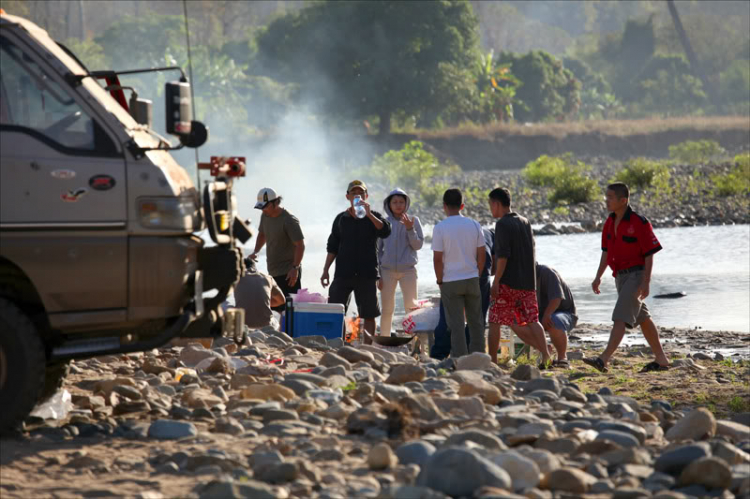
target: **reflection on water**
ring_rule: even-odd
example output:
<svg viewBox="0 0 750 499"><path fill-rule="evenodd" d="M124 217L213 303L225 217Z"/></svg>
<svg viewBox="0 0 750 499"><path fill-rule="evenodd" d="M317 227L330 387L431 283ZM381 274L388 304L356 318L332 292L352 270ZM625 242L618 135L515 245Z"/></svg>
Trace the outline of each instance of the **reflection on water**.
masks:
<svg viewBox="0 0 750 499"><path fill-rule="evenodd" d="M656 254L650 295L683 291L688 294L685 298L663 300L650 297L646 300L656 323L661 326L696 327L711 330L729 330L750 332L750 225L658 229L654 230L664 249ZM616 296L614 281L609 270L605 274L599 295L594 295L590 287L601 255L600 234L579 234L575 235L536 237L537 261L557 269L569 285L575 297L581 322L609 323ZM319 281L325 259L325 243L330 227L326 226L307 231L307 251L303 264L303 285L313 291L324 292ZM439 294L434 275L430 245L426 244L420 252L419 275L420 297ZM404 312L400 292L397 297L397 315ZM259 268L265 270L264 256L259 263Z"/></svg>

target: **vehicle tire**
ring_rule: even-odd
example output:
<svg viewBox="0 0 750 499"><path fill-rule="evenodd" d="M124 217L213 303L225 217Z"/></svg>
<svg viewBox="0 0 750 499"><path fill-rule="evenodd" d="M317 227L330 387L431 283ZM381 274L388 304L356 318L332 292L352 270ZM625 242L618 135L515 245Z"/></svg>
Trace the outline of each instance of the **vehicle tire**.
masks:
<svg viewBox="0 0 750 499"><path fill-rule="evenodd" d="M68 374L70 369L70 365L69 361L62 361L49 364L46 365L45 374L44 385L38 400L37 404L43 403L56 393L62 386L65 378Z"/></svg>
<svg viewBox="0 0 750 499"><path fill-rule="evenodd" d="M14 303L4 298L0 298L0 409L0 433L10 432L22 422L34 408L45 382L45 370L46 360L44 346L33 323Z"/></svg>

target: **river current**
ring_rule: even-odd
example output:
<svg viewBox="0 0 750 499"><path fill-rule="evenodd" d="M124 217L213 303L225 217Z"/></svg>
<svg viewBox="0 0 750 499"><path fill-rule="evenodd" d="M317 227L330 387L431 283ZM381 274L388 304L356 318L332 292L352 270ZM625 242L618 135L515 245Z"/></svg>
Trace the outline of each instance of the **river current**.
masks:
<svg viewBox="0 0 750 499"><path fill-rule="evenodd" d="M651 294L646 300L656 323L662 327L681 327L750 332L750 225L745 225L655 229L655 232L664 249L655 255ZM592 293L590 284L595 274L601 253L600 233L536 237L537 258L539 262L555 268L568 284L574 294L581 323L609 323L616 298L616 289L609 269L603 279L600 296ZM303 286L310 290L325 293L319 281L325 259L325 243L331 226L303 227L306 234L307 251L303 263ZM418 266L420 298L439 295L432 265L432 253L428 242L419 253L420 259ZM654 295L683 291L688 295L677 299L653 299ZM396 319L404 314L401 296L397 291L396 304ZM259 269L266 270L264 251L259 260ZM353 299L349 309L349 316L355 311Z"/></svg>

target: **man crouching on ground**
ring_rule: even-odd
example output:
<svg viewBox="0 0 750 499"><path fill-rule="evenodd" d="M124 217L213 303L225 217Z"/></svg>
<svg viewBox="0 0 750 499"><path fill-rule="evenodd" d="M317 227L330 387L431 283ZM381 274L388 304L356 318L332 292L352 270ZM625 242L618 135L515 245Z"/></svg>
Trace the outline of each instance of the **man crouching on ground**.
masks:
<svg viewBox="0 0 750 499"><path fill-rule="evenodd" d="M606 349L599 357L582 359L584 362L602 372L608 372L608 363L624 337L625 329L639 326L656 359L644 367L641 372L668 370L669 364L661 345L657 328L651 318L649 310L644 301L649 294L653 263L653 255L662 248L654 233L650 222L633 211L629 204L629 188L621 182L607 186L606 201L608 211L612 212L606 221L602 231L602 253L598 270L592 285L593 293L600 294L601 278L607 266L611 267L615 278L618 297L612 317L614 323Z"/></svg>

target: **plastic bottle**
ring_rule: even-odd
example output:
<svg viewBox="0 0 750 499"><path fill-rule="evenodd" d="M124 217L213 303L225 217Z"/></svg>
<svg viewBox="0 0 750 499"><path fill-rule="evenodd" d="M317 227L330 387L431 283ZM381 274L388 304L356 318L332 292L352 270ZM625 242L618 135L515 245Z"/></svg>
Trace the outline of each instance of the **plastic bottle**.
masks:
<svg viewBox="0 0 750 499"><path fill-rule="evenodd" d="M355 196L353 200L353 204L356 217L360 219L365 218L366 216L366 209L362 206L361 205L362 200L360 196Z"/></svg>

